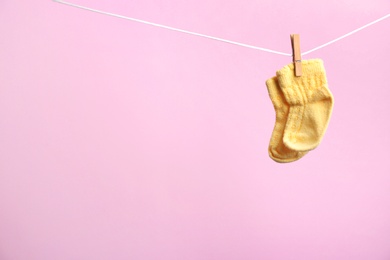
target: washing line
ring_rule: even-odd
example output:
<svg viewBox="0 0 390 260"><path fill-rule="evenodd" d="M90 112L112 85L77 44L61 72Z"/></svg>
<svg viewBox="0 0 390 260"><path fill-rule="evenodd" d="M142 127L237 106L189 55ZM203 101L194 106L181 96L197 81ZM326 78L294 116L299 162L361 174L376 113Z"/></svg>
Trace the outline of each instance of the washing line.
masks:
<svg viewBox="0 0 390 260"><path fill-rule="evenodd" d="M128 20L149 25L170 30L192 35L210 39L223 42L240 46L253 49L271 53L281 55L288 56L292 56L292 54L270 49L251 45L234 41L221 38L200 33L186 30L169 26L156 23L126 16L99 10L67 2L60 0L52 0L55 2L85 10L101 14L119 18ZM390 17L390 13L382 17L364 25L337 38L316 47L305 52L301 52L301 56L311 53L327 46L341 40L354 34L366 28L386 19Z"/></svg>

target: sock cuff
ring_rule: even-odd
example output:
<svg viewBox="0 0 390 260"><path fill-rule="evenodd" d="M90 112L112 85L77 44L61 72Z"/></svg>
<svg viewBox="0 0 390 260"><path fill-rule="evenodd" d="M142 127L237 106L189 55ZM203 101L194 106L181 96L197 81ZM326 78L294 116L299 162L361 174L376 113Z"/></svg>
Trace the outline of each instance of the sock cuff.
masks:
<svg viewBox="0 0 390 260"><path fill-rule="evenodd" d="M288 103L292 105L305 104L313 95L313 93L322 88L327 86L327 81L326 74L323 63L322 59L313 59L311 60L302 60L302 76L296 77L294 73L294 65L295 64L291 63L285 66L281 69L276 72L277 78L280 86L283 92Z"/></svg>
<svg viewBox="0 0 390 260"><path fill-rule="evenodd" d="M266 81L267 91L268 89L269 96L273 105L275 109L279 109L282 107L283 103L282 97L280 94L280 90L278 90L278 82L277 77L272 77Z"/></svg>

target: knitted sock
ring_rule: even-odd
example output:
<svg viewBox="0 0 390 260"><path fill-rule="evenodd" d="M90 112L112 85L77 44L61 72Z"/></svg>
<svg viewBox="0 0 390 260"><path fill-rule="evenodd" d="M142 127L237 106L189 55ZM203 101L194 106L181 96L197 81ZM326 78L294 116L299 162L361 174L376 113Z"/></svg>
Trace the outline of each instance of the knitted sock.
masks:
<svg viewBox="0 0 390 260"><path fill-rule="evenodd" d="M270 156L274 161L282 163L291 162L295 161L299 159L308 152L298 152L290 149L284 145L283 140L283 135L285 128L289 111L289 107L286 101L278 84L277 77L272 78L267 80L266 83L269 95L275 110L276 118L274 127L270 141L268 151Z"/></svg>
<svg viewBox="0 0 390 260"><path fill-rule="evenodd" d="M323 61L319 59L302 60L302 76L297 78L294 74L294 65L290 64L277 71L277 76L279 84L289 106L289 112L283 138L283 143L289 148L296 151L308 151L317 147L321 141L327 128L331 115L333 107L333 97L328 87L325 70L323 65Z"/></svg>

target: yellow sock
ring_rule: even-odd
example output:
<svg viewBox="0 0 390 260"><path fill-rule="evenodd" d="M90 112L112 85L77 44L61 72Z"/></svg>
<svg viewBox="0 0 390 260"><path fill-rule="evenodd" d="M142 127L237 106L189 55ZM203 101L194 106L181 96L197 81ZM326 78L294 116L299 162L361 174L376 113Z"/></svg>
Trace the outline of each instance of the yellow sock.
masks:
<svg viewBox="0 0 390 260"><path fill-rule="evenodd" d="M321 141L326 131L331 115L333 107L333 97L328 87L325 70L323 65L323 61L319 59L302 60L302 76L297 78L294 74L294 65L290 64L277 71L277 76L280 87L289 106L289 112L283 138L283 143L289 148L296 151L308 151L317 147Z"/></svg>
<svg viewBox="0 0 390 260"><path fill-rule="evenodd" d="M267 80L266 83L269 95L275 110L276 115L276 119L275 124L270 141L268 151L270 156L273 160L281 163L292 162L298 160L308 152L298 152L290 149L284 145L283 140L283 136L288 116L289 108L278 84L277 77L272 78Z"/></svg>

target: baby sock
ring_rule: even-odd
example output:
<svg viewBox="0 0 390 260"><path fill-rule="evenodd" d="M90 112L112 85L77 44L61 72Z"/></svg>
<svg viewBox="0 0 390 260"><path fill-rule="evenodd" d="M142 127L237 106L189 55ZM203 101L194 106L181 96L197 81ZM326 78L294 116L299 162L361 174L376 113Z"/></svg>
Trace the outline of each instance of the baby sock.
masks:
<svg viewBox="0 0 390 260"><path fill-rule="evenodd" d="M284 96L289 108L286 124L283 137L283 143L289 148L296 151L308 151L317 147L321 141L327 128L331 115L333 107L333 97L328 87L325 70L323 65L323 61L319 59L302 60L302 76L298 77L294 76L294 66L292 63L277 71L277 77L280 88Z"/></svg>
<svg viewBox="0 0 390 260"><path fill-rule="evenodd" d="M276 119L274 127L270 141L268 151L271 158L275 161L282 163L292 162L298 160L308 152L300 152L292 150L285 146L283 142L283 135L285 128L289 111L289 107L278 84L277 77L272 78L267 80L266 83L269 95L275 110L276 115Z"/></svg>

